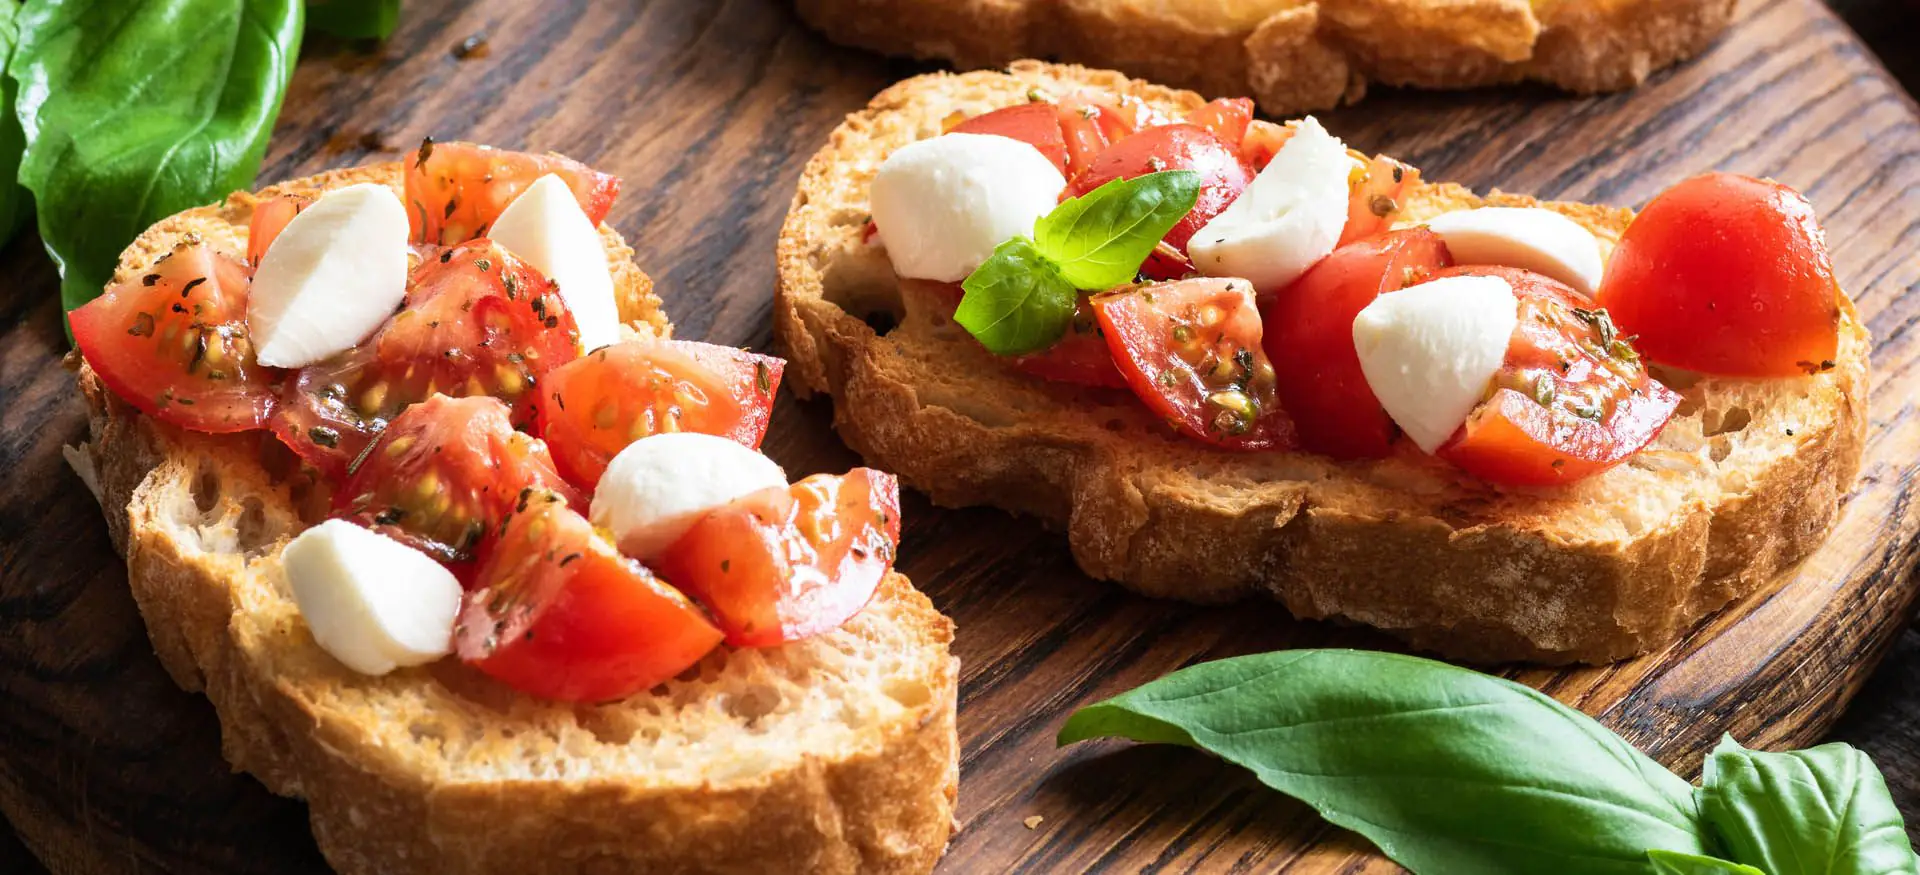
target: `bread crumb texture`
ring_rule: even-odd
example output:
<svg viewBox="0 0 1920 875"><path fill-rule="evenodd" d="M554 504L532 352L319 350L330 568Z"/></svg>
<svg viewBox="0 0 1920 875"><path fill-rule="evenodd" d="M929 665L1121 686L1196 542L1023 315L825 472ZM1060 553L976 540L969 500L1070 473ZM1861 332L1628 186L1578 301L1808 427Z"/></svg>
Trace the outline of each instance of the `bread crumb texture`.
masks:
<svg viewBox="0 0 1920 875"><path fill-rule="evenodd" d="M1703 52L1731 22L1736 0L1089 0L796 0L802 18L835 41L889 54L949 60L963 69L1003 66L1021 58L1058 58L1089 66L1107 67L1218 97L1253 96L1269 114L1285 116L1360 100L1369 84L1454 89L1534 80L1582 95L1637 86L1653 72Z"/></svg>
<svg viewBox="0 0 1920 875"><path fill-rule="evenodd" d="M1468 661L1605 662L1663 647L1708 613L1768 583L1820 542L1858 471L1865 424L1869 337L1847 301L1837 368L1803 378L1741 381L1659 372L1686 399L1654 446L1605 475L1555 489L1494 489L1404 445L1387 460L1344 463L1305 453L1220 453L1178 437L1126 391L1079 388L1025 377L986 352L949 318L950 298L922 284L895 279L882 246L863 239L869 180L892 149L940 133L944 119L1019 103L1035 87L1061 93L1086 88L1130 94L1173 116L1201 105L1200 96L1081 67L1020 62L1004 73L933 74L901 82L849 117L804 172L781 239L775 337L791 361L789 386L834 396L836 427L851 446L945 506L995 505L1065 528L1075 557L1087 573L1157 596L1218 603L1264 592L1304 618L1336 618L1382 628L1420 647ZM1493 193L1484 197L1445 183L1421 185L1407 200L1404 223L1479 205L1540 206L1561 212L1594 232L1608 253L1633 214L1627 210Z"/></svg>

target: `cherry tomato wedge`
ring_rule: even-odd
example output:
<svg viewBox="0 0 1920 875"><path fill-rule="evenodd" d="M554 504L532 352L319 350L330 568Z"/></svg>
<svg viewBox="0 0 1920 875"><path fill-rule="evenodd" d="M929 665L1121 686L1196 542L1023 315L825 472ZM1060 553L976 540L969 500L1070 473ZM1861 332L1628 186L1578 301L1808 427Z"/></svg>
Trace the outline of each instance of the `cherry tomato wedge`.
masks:
<svg viewBox="0 0 1920 875"><path fill-rule="evenodd" d="M271 424L275 433L306 462L336 478L386 424L412 404L439 393L455 396L491 395L514 406L516 424L533 421L534 385L554 367L578 357L578 330L551 280L487 240L481 239L440 251L412 271L403 308L362 345L299 371Z"/></svg>
<svg viewBox="0 0 1920 875"><path fill-rule="evenodd" d="M1274 370L1261 347L1261 324L1250 285L1243 280L1197 278L1170 283L1145 285L1094 296L1092 303L1112 356L1137 396L1178 430L1207 443L1235 450L1289 449L1295 445L1294 426L1278 402Z"/></svg>
<svg viewBox="0 0 1920 875"><path fill-rule="evenodd" d="M1082 91L1062 99L1057 106L1062 130L1068 146L1069 162L1067 177L1070 181L1085 171L1111 145L1142 129L1160 121L1150 108L1135 97L1116 98Z"/></svg>
<svg viewBox="0 0 1920 875"><path fill-rule="evenodd" d="M590 487L596 484L610 459L635 440L658 433L689 431L725 437L757 449L765 433L773 401L785 364L784 360L728 347L695 342L640 340L604 347L552 371L543 383L538 429L553 451L563 473L574 482Z"/></svg>
<svg viewBox="0 0 1920 875"><path fill-rule="evenodd" d="M1435 271L1452 263L1441 237L1422 226L1389 233L1337 248L1263 307L1263 346L1276 372L1279 401L1297 427L1302 448L1343 459L1378 458L1389 454L1397 429L1375 397L1361 367L1352 336L1355 317L1379 295L1426 281Z"/></svg>
<svg viewBox="0 0 1920 875"><path fill-rule="evenodd" d="M456 652L464 662L522 692L542 698L567 701L606 702L630 696L676 677L718 646L723 635L693 602L634 560L619 554L563 496L531 489L519 501L478 573L478 588L469 594L455 629Z"/></svg>
<svg viewBox="0 0 1920 875"><path fill-rule="evenodd" d="M1037 353L1014 357L1008 360L1016 370L1047 380L1110 388L1125 388L1127 383L1114 363L1105 341L1099 334L1096 320L1088 299L1081 297L1068 333L1053 346ZM949 317L965 295L960 283L936 283L925 281L909 281L936 293L945 306Z"/></svg>
<svg viewBox="0 0 1920 875"><path fill-rule="evenodd" d="M1338 245L1343 245L1380 234L1388 230L1404 205L1407 190L1417 185L1419 178L1418 170L1387 157L1377 156L1368 160L1362 177L1355 183L1349 203L1349 216Z"/></svg>
<svg viewBox="0 0 1920 875"><path fill-rule="evenodd" d="M1246 139L1253 119L1254 107L1253 100L1246 98L1224 98L1214 100L1189 114L1186 121L1210 131L1224 144L1240 144Z"/></svg>
<svg viewBox="0 0 1920 875"><path fill-rule="evenodd" d="M706 515L670 547L658 564L661 574L707 606L731 643L740 646L769 646L813 636L839 627L867 604L892 563L899 538L898 486L894 475L858 467L845 475L814 475L786 488L773 488L747 495Z"/></svg>
<svg viewBox="0 0 1920 875"><path fill-rule="evenodd" d="M1807 199L1780 183L1725 173L1712 173L1681 182L1654 198L1629 225L1609 261L1597 298L1651 361L1712 374L1756 377L1797 375L1830 368L1837 353L1840 313L1838 287L1821 228Z"/></svg>
<svg viewBox="0 0 1920 875"><path fill-rule="evenodd" d="M1110 388L1124 388L1128 383L1117 366L1106 342L1093 326L1091 310L1087 300L1083 298L1072 329L1055 345L1038 353L1015 357L1010 361L1015 369L1051 381Z"/></svg>
<svg viewBox="0 0 1920 875"><path fill-rule="evenodd" d="M507 406L491 397L452 398L436 395L403 411L368 449L334 497L333 515L346 518L410 544L446 564L471 560L483 539L505 519L520 491L530 487L553 491L577 502L580 496L560 477L544 444L512 427Z"/></svg>
<svg viewBox="0 0 1920 875"><path fill-rule="evenodd" d="M281 195L258 202L249 223L248 242L248 264L257 268L267 250L285 227L296 215L312 203L312 199L297 195Z"/></svg>
<svg viewBox="0 0 1920 875"><path fill-rule="evenodd" d="M1064 178L1069 172L1068 146L1062 127L1060 107L1047 103L1032 103L994 110L968 119L951 129L948 133L966 133L999 135L1031 144L1055 165Z"/></svg>
<svg viewBox="0 0 1920 875"><path fill-rule="evenodd" d="M1440 270L1435 276L1470 275L1498 276L1508 281L1520 299L1519 321L1503 367L1494 379L1491 397L1470 413L1460 431L1435 454L1484 480L1510 485L1553 485L1571 482L1603 472L1628 458L1656 438L1679 404L1679 395L1651 378L1630 341L1612 322L1606 310L1594 310L1582 295L1547 277L1511 268L1472 266Z"/></svg>
<svg viewBox="0 0 1920 875"><path fill-rule="evenodd" d="M1201 175L1201 190L1194 209L1168 232L1164 239L1175 252L1182 253L1193 234L1235 200L1251 181L1252 173L1235 151L1206 129L1190 124L1172 124L1146 128L1117 142L1099 155L1085 171L1073 179L1062 198L1082 196L1115 179L1129 179L1153 172L1168 170L1193 170ZM1140 270L1145 276L1160 279L1174 279L1189 272L1185 259L1160 252L1150 257Z"/></svg>
<svg viewBox="0 0 1920 875"><path fill-rule="evenodd" d="M453 245L484 236L505 207L532 183L548 174L557 174L568 186L591 221L597 225L602 221L619 193L620 179L559 155L536 155L465 143L435 143L429 139L407 160L404 180L405 202L409 210L412 239L423 243Z"/></svg>
<svg viewBox="0 0 1920 875"><path fill-rule="evenodd" d="M1255 172L1265 169L1292 135L1293 128L1254 118L1249 124L1239 144L1239 150L1243 160Z"/></svg>
<svg viewBox="0 0 1920 875"><path fill-rule="evenodd" d="M256 363L247 328L245 308L250 279L248 267L201 242L177 247L143 275L107 289L104 294L69 314L75 342L88 365L115 394L153 418L191 430L218 433L243 431L261 427L274 409L276 372Z"/></svg>

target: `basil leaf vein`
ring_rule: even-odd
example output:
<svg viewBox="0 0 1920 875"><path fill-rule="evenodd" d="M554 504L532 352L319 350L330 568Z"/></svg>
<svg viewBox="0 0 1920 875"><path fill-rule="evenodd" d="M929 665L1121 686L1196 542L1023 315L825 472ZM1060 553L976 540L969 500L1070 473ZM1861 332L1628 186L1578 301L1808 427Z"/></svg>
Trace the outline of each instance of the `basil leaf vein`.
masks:
<svg viewBox="0 0 1920 875"><path fill-rule="evenodd" d="M1189 170L1154 172L1130 179L1115 179L1082 196L1065 201L1036 223L1034 238L1038 250L1058 268L1062 277L1078 289L1101 290L1131 282L1139 268L1173 226L1192 211L1200 191L1200 174Z"/></svg>
<svg viewBox="0 0 1920 875"><path fill-rule="evenodd" d="M1654 849L1647 853L1656 875L1769 875L1753 867L1716 858Z"/></svg>
<svg viewBox="0 0 1920 875"><path fill-rule="evenodd" d="M1728 737L1708 756L1698 797L1702 814L1736 860L1775 875L1842 875L1920 872L1920 865L1882 774L1862 751L1837 742L1787 754L1747 750Z"/></svg>
<svg viewBox="0 0 1920 875"><path fill-rule="evenodd" d="M1062 745L1103 735L1194 746L1250 769L1268 786L1306 802L1335 824L1354 830L1414 871L1457 873L1555 872L1559 875L1647 872L1649 848L1703 856L1710 854L1690 786L1578 711L1522 685L1429 660L1364 651L1310 650L1255 655L1194 666L1073 714L1059 734Z"/></svg>
<svg viewBox="0 0 1920 875"><path fill-rule="evenodd" d="M121 249L156 220L252 186L298 54L303 13L300 0L29 0L19 11L20 42L7 70L20 87L16 109L26 143L18 178L37 200L39 229L47 250L62 272L62 301L69 310L97 296L111 275Z"/></svg>
<svg viewBox="0 0 1920 875"><path fill-rule="evenodd" d="M974 336L990 351L999 355L1021 355L1045 349L1059 340L1071 324L1078 298L1077 289L1060 275L1059 270L1035 249L1033 242L1020 236L999 245L992 255L963 282L964 295L953 319Z"/></svg>

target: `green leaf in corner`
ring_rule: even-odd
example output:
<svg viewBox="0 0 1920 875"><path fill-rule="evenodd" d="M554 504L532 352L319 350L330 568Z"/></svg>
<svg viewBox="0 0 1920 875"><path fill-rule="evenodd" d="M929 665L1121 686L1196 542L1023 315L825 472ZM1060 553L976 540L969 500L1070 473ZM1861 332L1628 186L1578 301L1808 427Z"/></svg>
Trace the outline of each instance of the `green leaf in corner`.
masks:
<svg viewBox="0 0 1920 875"><path fill-rule="evenodd" d="M15 114L17 84L11 79L0 75L0 245L9 242L30 206L29 195L17 184L18 170L25 143L18 119ZM19 4L13 0L0 0L0 72L4 71L7 61L14 52L19 37L18 22Z"/></svg>
<svg viewBox="0 0 1920 875"><path fill-rule="evenodd" d="M1200 191L1200 175L1192 170L1156 172L1126 180L1114 179L1085 195L1067 200L1036 223L1034 240L1038 250L1059 269L1061 277L1078 289L1101 290L1132 282L1139 268L1171 228L1192 211Z"/></svg>
<svg viewBox="0 0 1920 875"><path fill-rule="evenodd" d="M298 53L302 21L300 0L29 0L19 11L21 41L7 71L20 87L16 112L27 142L18 179L37 199L39 231L62 276L62 299L68 310L97 296L113 272L120 250L152 223L179 210L210 202L252 185Z"/></svg>
<svg viewBox="0 0 1920 875"><path fill-rule="evenodd" d="M1748 750L1726 737L1706 760L1699 796L1701 812L1730 852L1728 857L1775 875L1842 875L1920 872L1920 865L1883 777L1865 753L1844 744L1829 744L1787 754Z"/></svg>
<svg viewBox="0 0 1920 875"><path fill-rule="evenodd" d="M989 258L963 281L964 296L955 313L954 320L979 340L989 351L999 355L1019 355L1039 351L1057 342L1071 324L1078 298L1077 289L1060 275L1059 269L1036 251L1033 242L1021 236L1000 244Z"/></svg>
<svg viewBox="0 0 1920 875"><path fill-rule="evenodd" d="M387 39L393 32L399 23L401 0L307 0L307 25L327 34L346 39Z"/></svg>
<svg viewBox="0 0 1920 875"><path fill-rule="evenodd" d="M1526 686L1442 663L1394 654L1338 650L1307 650L1260 654L1193 666L1073 714L1059 735L1060 744L1107 736L1190 745L1252 770L1265 784L1311 805L1330 821L1367 837L1390 857L1417 872L1460 875L1550 872L1556 875L1646 875L1649 849L1709 855L1690 786L1593 720Z"/></svg>
<svg viewBox="0 0 1920 875"><path fill-rule="evenodd" d="M1759 869L1716 858L1655 849L1647 853L1656 875L1769 875Z"/></svg>

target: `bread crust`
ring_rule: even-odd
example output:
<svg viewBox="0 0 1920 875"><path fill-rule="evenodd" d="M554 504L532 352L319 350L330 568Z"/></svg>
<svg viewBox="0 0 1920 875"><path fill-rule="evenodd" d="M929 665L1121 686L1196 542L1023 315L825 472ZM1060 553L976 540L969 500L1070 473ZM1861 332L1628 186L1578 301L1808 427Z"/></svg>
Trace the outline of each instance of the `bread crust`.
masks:
<svg viewBox="0 0 1920 875"><path fill-rule="evenodd" d="M883 250L864 241L866 185L888 151L940 131L945 118L1021 102L1029 89L1100 89L1131 95L1175 116L1201 104L1203 98L1108 72L1026 61L1003 73L933 74L898 83L848 119L806 167L781 237L775 331L795 390L833 395L836 427L849 445L945 506L990 505L1035 516L1064 530L1083 570L1150 595L1209 603L1268 593L1301 617L1349 620L1381 628L1425 649L1467 661L1606 662L1659 648L1729 600L1764 587L1820 543L1858 471L1865 430L1868 339L1846 303L1839 365L1826 373L1785 381L1713 380L1667 375L1685 388L1683 410L1651 450L1608 474L1554 491L1495 490L1410 449L1378 462L1342 463L1308 454L1223 454L1171 435L1126 393L1046 383L1012 371L951 325L931 294L894 278ZM1631 217L1630 211L1494 193L1484 199L1450 184L1424 184L1407 199L1408 220L1485 203L1552 207L1590 228L1609 251ZM875 311L898 324L883 336L862 319Z"/></svg>
<svg viewBox="0 0 1920 875"><path fill-rule="evenodd" d="M1535 80L1583 95L1637 86L1654 72L1703 52L1731 22L1736 0L1363 0L1224 0L1205 4L1159 0L795 0L801 18L836 42L886 53L947 60L964 69L999 67L1022 58L1058 58L1084 65L1122 69L1133 75L1216 96L1252 95L1266 112L1280 117L1330 108L1362 98L1369 83L1426 88L1461 88Z"/></svg>
<svg viewBox="0 0 1920 875"><path fill-rule="evenodd" d="M474 781L462 763L431 756L433 733L480 732L494 749L470 744L466 752L507 749L514 731L564 725L578 738L628 717L669 722L677 700L651 692L616 705L584 706L532 702L450 661L375 679L355 675L319 651L285 594L271 586L280 546L302 527L299 492L268 472L258 434L219 436L191 433L154 421L116 397L82 363L78 379L92 418L89 447L112 540L127 559L129 583L162 663L182 688L207 694L220 718L224 756L278 794L306 799L316 840L330 863L344 875L408 873L819 872L913 873L930 871L955 828L957 663L949 654L953 625L899 574L889 574L872 604L843 629L799 646L824 655L855 648L862 636L884 638L907 655L891 687L845 707L887 706L860 735L738 766L719 757L719 772L699 781L610 773ZM387 164L321 174L176 215L146 232L123 255L117 280L136 276L190 234L240 252L253 203L282 191L312 195L356 181L400 186L400 164ZM664 335L669 328L651 286L616 233L603 226L625 317L641 330ZM421 699L413 720L431 724L443 709L497 715L494 725L417 725L353 702L403 702ZM727 655L709 657L699 670L727 683L739 662ZM214 530L231 543L222 551L189 535ZM184 528L168 509L183 506L192 518Z"/></svg>

